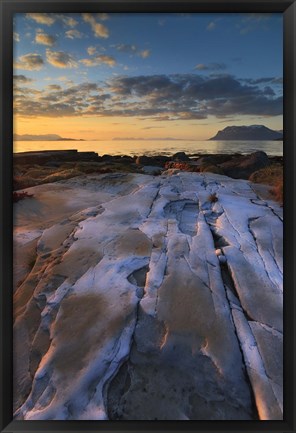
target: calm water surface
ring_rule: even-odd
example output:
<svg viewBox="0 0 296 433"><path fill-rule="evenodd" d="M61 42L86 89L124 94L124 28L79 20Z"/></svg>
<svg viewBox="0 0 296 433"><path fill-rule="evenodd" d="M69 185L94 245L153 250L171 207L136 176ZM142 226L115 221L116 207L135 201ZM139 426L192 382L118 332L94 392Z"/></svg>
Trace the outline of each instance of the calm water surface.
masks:
<svg viewBox="0 0 296 433"><path fill-rule="evenodd" d="M261 150L272 156L279 156L283 155L283 141L180 141L176 140L166 141L160 141L136 140L132 141L126 140L110 140L108 141L14 141L14 152L53 150L63 150L76 149L79 151L93 151L97 153L101 156L105 154L114 155L154 155L159 154L170 156L179 151L183 151L189 154L201 153L205 154L222 153L230 154L235 153L247 154L259 150Z"/></svg>

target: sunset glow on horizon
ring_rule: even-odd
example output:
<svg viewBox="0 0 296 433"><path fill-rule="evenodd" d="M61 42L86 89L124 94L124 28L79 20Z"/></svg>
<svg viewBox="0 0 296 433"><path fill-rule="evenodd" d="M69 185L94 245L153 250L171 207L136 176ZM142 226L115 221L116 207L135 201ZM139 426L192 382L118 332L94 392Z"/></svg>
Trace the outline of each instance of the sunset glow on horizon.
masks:
<svg viewBox="0 0 296 433"><path fill-rule="evenodd" d="M56 134L62 137L87 140L142 139L207 140L226 126L261 124L275 130L283 129L282 101L283 89L283 29L282 14L88 14L15 14L14 21L14 135L39 135Z"/></svg>

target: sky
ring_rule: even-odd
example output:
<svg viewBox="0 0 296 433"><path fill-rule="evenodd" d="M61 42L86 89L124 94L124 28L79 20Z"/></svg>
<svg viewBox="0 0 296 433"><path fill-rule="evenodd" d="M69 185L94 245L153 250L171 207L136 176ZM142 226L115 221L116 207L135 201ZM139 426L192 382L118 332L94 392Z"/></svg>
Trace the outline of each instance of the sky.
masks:
<svg viewBox="0 0 296 433"><path fill-rule="evenodd" d="M183 140L206 140L227 126L261 124L280 131L283 127L283 107L282 103L283 87L283 23L282 14L251 14L145 13L100 13L64 14L28 13L14 15L14 133L35 135L54 134L69 138L91 140L173 138Z"/></svg>

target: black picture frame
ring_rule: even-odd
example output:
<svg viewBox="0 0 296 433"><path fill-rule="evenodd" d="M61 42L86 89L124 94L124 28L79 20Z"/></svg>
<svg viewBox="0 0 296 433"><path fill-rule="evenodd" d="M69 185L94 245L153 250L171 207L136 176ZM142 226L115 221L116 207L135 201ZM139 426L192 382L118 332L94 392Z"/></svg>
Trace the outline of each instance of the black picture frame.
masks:
<svg viewBox="0 0 296 433"><path fill-rule="evenodd" d="M1 364L0 387L1 391L0 430L5 433L20 432L86 432L90 431L107 432L172 432L177 431L218 432L268 432L277 431L291 433L296 431L295 412L295 323L295 271L296 265L294 247L296 243L295 230L295 208L296 178L294 168L296 163L294 147L296 143L295 129L296 77L295 35L296 29L296 7L295 0L250 0L246 1L230 0L225 1L219 0L127 0L89 1L75 0L71 1L45 0L0 0L1 28L1 85L0 89L1 101L0 111L1 115L0 129L1 133L1 178L0 187L1 209L0 231L1 243L0 278L1 300ZM13 14L29 12L73 13L82 11L87 12L220 12L282 12L284 19L284 177L284 287L285 291L284 302L284 421L131 421L13 421L12 410L12 270L13 257L12 238L12 159L13 137L12 87L13 69Z"/></svg>

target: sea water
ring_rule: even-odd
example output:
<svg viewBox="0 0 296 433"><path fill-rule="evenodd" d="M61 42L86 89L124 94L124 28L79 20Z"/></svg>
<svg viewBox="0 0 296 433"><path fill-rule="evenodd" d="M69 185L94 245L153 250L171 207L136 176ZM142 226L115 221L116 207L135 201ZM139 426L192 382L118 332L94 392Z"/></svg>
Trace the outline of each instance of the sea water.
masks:
<svg viewBox="0 0 296 433"><path fill-rule="evenodd" d="M221 153L232 154L234 153L247 154L260 150L271 156L283 156L283 141L203 141L165 140L161 141L143 140L107 140L105 141L14 141L13 152L41 151L46 150L66 150L75 149L79 151L92 151L97 153L101 156L105 154L114 155L145 155L149 156L156 155L163 155L170 156L178 152L182 151L188 154L210 154Z"/></svg>

